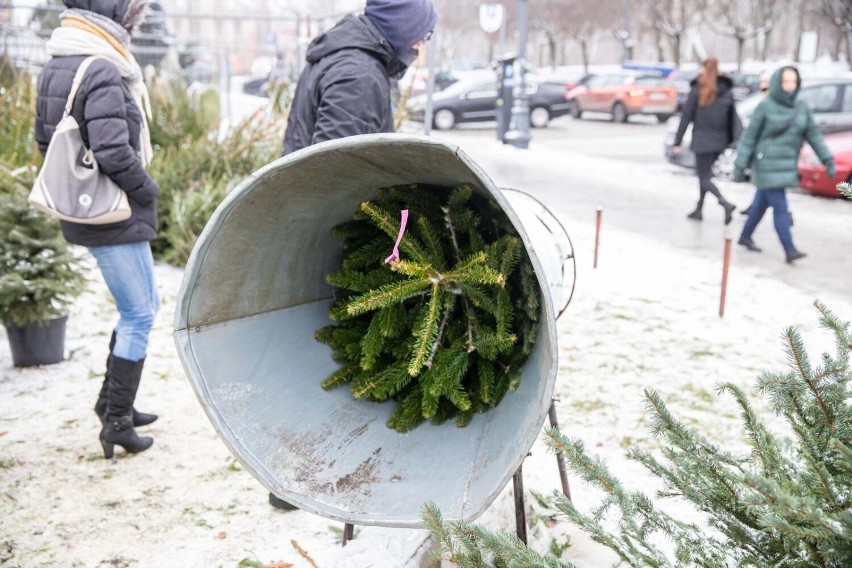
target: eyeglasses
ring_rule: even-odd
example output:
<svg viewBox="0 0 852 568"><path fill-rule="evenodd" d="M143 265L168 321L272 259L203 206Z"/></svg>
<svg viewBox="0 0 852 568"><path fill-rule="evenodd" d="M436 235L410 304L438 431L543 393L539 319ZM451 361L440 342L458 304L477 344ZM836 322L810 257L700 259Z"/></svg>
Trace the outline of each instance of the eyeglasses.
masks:
<svg viewBox="0 0 852 568"><path fill-rule="evenodd" d="M431 38L434 32L434 30L429 30L425 36L424 35L423 41L429 41Z"/></svg>

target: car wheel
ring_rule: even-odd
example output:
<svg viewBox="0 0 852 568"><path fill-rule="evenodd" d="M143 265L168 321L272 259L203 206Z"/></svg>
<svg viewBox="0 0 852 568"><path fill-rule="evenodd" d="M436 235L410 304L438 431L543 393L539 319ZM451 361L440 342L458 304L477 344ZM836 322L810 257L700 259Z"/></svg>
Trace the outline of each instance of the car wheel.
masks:
<svg viewBox="0 0 852 568"><path fill-rule="evenodd" d="M660 123L664 123L673 115L669 114L657 114L656 117L658 122Z"/></svg>
<svg viewBox="0 0 852 568"><path fill-rule="evenodd" d="M572 118L577 119L581 119L583 112L580 106L580 103L576 100L572 100L570 104L570 114Z"/></svg>
<svg viewBox="0 0 852 568"><path fill-rule="evenodd" d="M447 109L441 109L436 112L433 119L433 124L436 129L441 130L447 130L451 129L455 126L456 120L453 112Z"/></svg>
<svg viewBox="0 0 852 568"><path fill-rule="evenodd" d="M627 122L628 116L627 110L625 106L620 102L616 102L613 107L612 112L612 121L617 122L623 123Z"/></svg>
<svg viewBox="0 0 852 568"><path fill-rule="evenodd" d="M530 125L535 128L542 128L546 127L550 119L550 114L546 107L535 107L530 112Z"/></svg>

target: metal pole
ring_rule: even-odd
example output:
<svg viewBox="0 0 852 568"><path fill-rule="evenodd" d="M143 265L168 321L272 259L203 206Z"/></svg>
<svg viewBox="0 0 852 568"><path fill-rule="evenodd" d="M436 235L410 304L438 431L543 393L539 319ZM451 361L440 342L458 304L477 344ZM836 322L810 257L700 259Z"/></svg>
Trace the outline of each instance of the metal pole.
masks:
<svg viewBox="0 0 852 568"><path fill-rule="evenodd" d="M424 136L431 136L433 116L433 99L435 80L436 69L435 60L436 40L433 32L433 37L426 43L428 76L427 85L426 102L424 112Z"/></svg>
<svg viewBox="0 0 852 568"><path fill-rule="evenodd" d="M343 533L342 542L342 546L345 547L348 543L348 542L354 538L354 524L349 523L345 523Z"/></svg>
<svg viewBox="0 0 852 568"><path fill-rule="evenodd" d="M594 263L593 268L597 269L598 261L598 255L600 235L601 230L602 216L602 208L598 206L596 213L596 230L595 235L594 258Z"/></svg>
<svg viewBox="0 0 852 568"><path fill-rule="evenodd" d="M563 454L556 452L557 465L558 467L563 493L568 500L572 502L566 469ZM551 427L558 429L558 424L555 406L555 400L552 400L548 413L549 420Z"/></svg>
<svg viewBox="0 0 852 568"><path fill-rule="evenodd" d="M727 284L730 260L732 239L728 236L725 240L723 259L723 271L721 287L721 292L719 312L720 318L724 316L725 303L726 299Z"/></svg>
<svg viewBox="0 0 852 568"><path fill-rule="evenodd" d="M516 527L516 534L519 540L527 545L527 534L524 495L523 481L522 464L513 476L513 483L515 507Z"/></svg>
<svg viewBox="0 0 852 568"><path fill-rule="evenodd" d="M629 34L628 7L628 0L622 0L622 29L620 33L621 39L621 63L624 64L627 59Z"/></svg>
<svg viewBox="0 0 852 568"><path fill-rule="evenodd" d="M514 88L510 127L504 138L505 143L523 149L528 149L530 140L529 112L527 86L525 77L526 73L525 48L527 40L527 0L519 0L519 41L518 56L516 60L519 76Z"/></svg>

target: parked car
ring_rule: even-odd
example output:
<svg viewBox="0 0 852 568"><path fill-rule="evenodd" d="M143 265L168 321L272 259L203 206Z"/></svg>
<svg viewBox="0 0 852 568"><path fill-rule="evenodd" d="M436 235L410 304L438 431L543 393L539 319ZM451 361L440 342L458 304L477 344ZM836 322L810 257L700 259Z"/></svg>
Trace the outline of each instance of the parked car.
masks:
<svg viewBox="0 0 852 568"><path fill-rule="evenodd" d="M579 120L586 111L606 112L611 114L613 122L626 122L631 115L638 114L655 115L659 122L664 122L677 111L677 90L673 87L666 85L665 79L658 75L644 74L627 71L594 75L583 84L565 92L565 98L569 103L572 117Z"/></svg>
<svg viewBox="0 0 852 568"><path fill-rule="evenodd" d="M669 85L677 89L677 112L681 112L683 106L686 102L691 88L691 81L697 77L700 69L684 69L680 68L673 71L667 76L666 80Z"/></svg>
<svg viewBox="0 0 852 568"><path fill-rule="evenodd" d="M734 85L732 91L733 96L735 100L742 100L751 95L759 91L760 74L753 73L731 72L726 75L732 80Z"/></svg>
<svg viewBox="0 0 852 568"><path fill-rule="evenodd" d="M399 92L408 95L417 95L426 92L428 88L429 69L409 67L403 77L398 81L397 86ZM434 90L439 92L460 79L460 73L451 71L439 71L435 75Z"/></svg>
<svg viewBox="0 0 852 568"><path fill-rule="evenodd" d="M497 120L497 110L498 88L496 79L493 75L489 78L478 78L462 79L433 95L433 125L436 129L443 130L451 129L460 123ZM564 88L560 85L529 81L527 85L530 125L536 128L546 127L550 120L568 113L569 107L563 97ZM422 95L410 98L406 106L408 118L415 121L424 121L426 97Z"/></svg>
<svg viewBox="0 0 852 568"><path fill-rule="evenodd" d="M823 134L838 132L852 131L852 75L846 77L830 78L804 79L798 98L809 106L820 129ZM669 162L691 168L695 168L695 157L689 148L691 140L691 124L687 129L681 144L681 151L677 154L671 151L680 119L674 116L668 123L668 129L664 145L664 154ZM757 92L736 103L737 111L742 121L744 128L748 126L752 115L757 106L765 97L764 93ZM732 147L724 153L714 165L714 175L722 179L730 179L733 172L733 162L736 156L735 151Z"/></svg>
<svg viewBox="0 0 852 568"><path fill-rule="evenodd" d="M580 70L576 71L553 71L539 70L538 75L538 82L542 83L555 84L562 86L565 90L569 90L583 84L590 79L593 75Z"/></svg>
<svg viewBox="0 0 852 568"><path fill-rule="evenodd" d="M813 193L834 197L842 196L836 189L837 184L841 182L852 182L852 131L827 134L825 138L825 142L834 157L835 162L836 174L834 178L829 179L825 168L810 146L806 144L803 148L798 161L798 171L801 187Z"/></svg>

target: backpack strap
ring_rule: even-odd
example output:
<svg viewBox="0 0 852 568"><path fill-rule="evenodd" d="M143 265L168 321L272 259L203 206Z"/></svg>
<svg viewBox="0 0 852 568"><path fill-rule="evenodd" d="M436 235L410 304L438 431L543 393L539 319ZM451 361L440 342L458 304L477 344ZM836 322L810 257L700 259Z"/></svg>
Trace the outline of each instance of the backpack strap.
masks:
<svg viewBox="0 0 852 568"><path fill-rule="evenodd" d="M75 74L67 101L64 110L64 117L70 114L77 92L87 70L92 62L97 59L104 59L100 56L90 56L82 61Z"/></svg>

